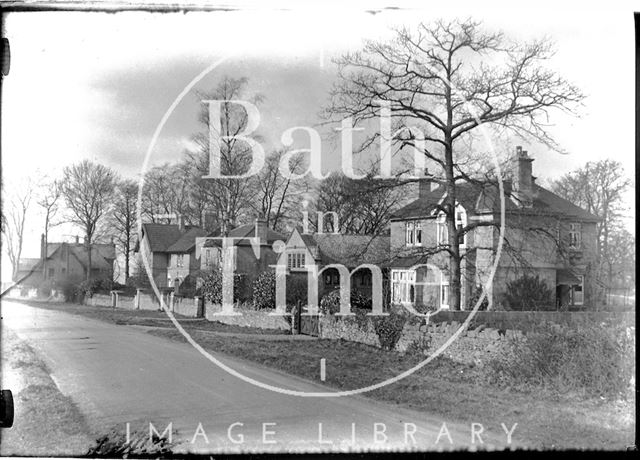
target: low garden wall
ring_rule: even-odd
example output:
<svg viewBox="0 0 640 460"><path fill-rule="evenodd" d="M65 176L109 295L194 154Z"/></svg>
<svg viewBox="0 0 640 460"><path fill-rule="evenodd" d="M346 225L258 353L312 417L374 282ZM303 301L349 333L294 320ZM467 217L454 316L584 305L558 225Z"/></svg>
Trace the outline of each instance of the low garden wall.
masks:
<svg viewBox="0 0 640 460"><path fill-rule="evenodd" d="M210 321L216 321L226 324L265 329L279 329L289 331L291 328L291 324L285 317L278 315L268 315L274 310L255 310L247 307L237 306L234 311L242 314L237 316L215 315L223 310L220 305L213 304L207 301L205 304L205 318Z"/></svg>
<svg viewBox="0 0 640 460"><path fill-rule="evenodd" d="M135 296L128 296L117 293L117 300L116 307L124 309L133 310L137 309L136 298Z"/></svg>
<svg viewBox="0 0 640 460"><path fill-rule="evenodd" d="M635 324L635 312L627 312L584 311L576 312L534 311L478 311L471 320L470 328L475 328L481 325L501 330L514 329L527 332L546 323L552 323L570 327L574 327L605 323L610 324L620 323L629 324ZM467 311L442 311L430 317L430 323L449 323L454 321L461 323L465 321L471 312Z"/></svg>
<svg viewBox="0 0 640 460"><path fill-rule="evenodd" d="M141 310L148 310L157 311L161 309L160 303L158 299L154 293L149 293L138 291L137 296L137 308Z"/></svg>
<svg viewBox="0 0 640 460"><path fill-rule="evenodd" d="M185 298L177 296L172 298L172 312L183 316L190 317L194 317L194 318L203 316L203 309L201 301L199 298Z"/></svg>
<svg viewBox="0 0 640 460"><path fill-rule="evenodd" d="M85 297L84 301L85 305L96 306L101 306L112 307L114 306L113 299L113 295L109 294L95 294L91 297Z"/></svg>
<svg viewBox="0 0 640 460"><path fill-rule="evenodd" d="M553 323L563 326L574 327L606 323L635 325L635 316L627 313L595 312L478 312L478 316L474 318L469 326L443 351L443 355L456 361L468 364L482 365L492 358L510 352L509 339L523 337L537 326L547 323ZM429 354L434 352L447 342L460 327L470 312L441 312L427 324L422 320L415 319L406 322L399 339L395 346L396 351L405 352L411 345L428 350ZM371 318L361 316L344 318L326 314L319 319L320 338L341 339L380 347L380 342Z"/></svg>

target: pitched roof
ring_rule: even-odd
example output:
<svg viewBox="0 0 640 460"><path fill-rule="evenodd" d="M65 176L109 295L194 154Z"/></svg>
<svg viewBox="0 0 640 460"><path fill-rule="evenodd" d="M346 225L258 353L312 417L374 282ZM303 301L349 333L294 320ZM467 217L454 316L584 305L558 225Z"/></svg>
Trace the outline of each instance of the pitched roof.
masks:
<svg viewBox="0 0 640 460"><path fill-rule="evenodd" d="M240 238L251 238L256 236L255 224L246 224L233 229L228 234L229 237ZM269 244L277 240L284 240L286 237L282 234L271 229L272 228L267 228L267 237L266 239Z"/></svg>
<svg viewBox="0 0 640 460"><path fill-rule="evenodd" d="M389 259L390 238L382 236L350 235L328 233L326 234L300 234L303 240L315 258L320 260L323 265L338 263L342 264L348 267L355 267L362 264L367 264L384 265Z"/></svg>
<svg viewBox="0 0 640 460"><path fill-rule="evenodd" d="M91 266L92 270L96 269L103 270L109 270L113 268L113 261L115 258L115 245L101 245L97 244L91 246ZM69 246L70 251L85 269L88 265L88 253L85 246L81 244L76 245L71 243ZM113 257L112 255L111 247L113 249ZM104 246L112 246L109 248Z"/></svg>
<svg viewBox="0 0 640 460"><path fill-rule="evenodd" d="M531 207L522 207L511 199L514 195L509 181L504 181L505 201L505 212L513 214L533 214L561 216L586 221L599 221L598 217L581 208L537 184L533 183L533 201ZM477 214L494 213L500 213L500 193L497 183L489 183L477 184L468 182L456 184L457 200L466 210ZM417 199L395 212L391 217L392 220L399 220L432 217L432 213L445 194L444 186L440 185L432 191L428 193L422 198Z"/></svg>
<svg viewBox="0 0 640 460"><path fill-rule="evenodd" d="M168 248L176 242L183 235L177 224L167 224L145 223L141 225L143 234L147 238L151 252L166 252Z"/></svg>
<svg viewBox="0 0 640 460"><path fill-rule="evenodd" d="M39 263L41 259L39 258L22 258L19 260L18 271L29 271L33 268Z"/></svg>
<svg viewBox="0 0 640 460"><path fill-rule="evenodd" d="M177 241L167 248L165 252L170 253L186 253L190 252L195 248L196 238L209 236L214 234L209 232L199 227L192 227L185 232L181 234Z"/></svg>

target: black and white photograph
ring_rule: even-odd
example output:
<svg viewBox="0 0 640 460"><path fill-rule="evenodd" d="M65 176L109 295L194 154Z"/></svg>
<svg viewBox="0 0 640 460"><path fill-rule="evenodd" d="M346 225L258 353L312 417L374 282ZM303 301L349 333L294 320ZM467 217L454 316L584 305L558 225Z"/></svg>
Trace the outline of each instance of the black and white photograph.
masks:
<svg viewBox="0 0 640 460"><path fill-rule="evenodd" d="M411 453L422 456L453 452L588 451L636 452L636 184L638 149L640 3L634 2L383 1L35 1L0 1L2 43L0 93L1 236L0 347L0 457L216 458L234 455L314 458Z"/></svg>

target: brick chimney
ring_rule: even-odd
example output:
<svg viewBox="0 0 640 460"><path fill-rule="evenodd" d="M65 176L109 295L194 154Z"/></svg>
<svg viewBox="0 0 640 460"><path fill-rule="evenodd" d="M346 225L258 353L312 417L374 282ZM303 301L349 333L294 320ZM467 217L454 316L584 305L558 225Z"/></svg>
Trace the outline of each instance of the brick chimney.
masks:
<svg viewBox="0 0 640 460"><path fill-rule="evenodd" d="M255 220L255 236L259 238L260 238L261 242L266 242L267 238L267 233L268 229L266 220L263 216L258 216Z"/></svg>
<svg viewBox="0 0 640 460"><path fill-rule="evenodd" d="M43 234L41 234L41 245L40 258L43 262L45 260L46 254L46 250L45 235Z"/></svg>
<svg viewBox="0 0 640 460"><path fill-rule="evenodd" d="M431 176L429 174L428 168L425 168L424 173L424 177L418 181L418 193L419 199L426 199L432 191L438 187L438 183L432 180Z"/></svg>
<svg viewBox="0 0 640 460"><path fill-rule="evenodd" d="M176 216L178 228L180 232L183 232L185 229L183 216L181 214L177 214L177 216Z"/></svg>
<svg viewBox="0 0 640 460"><path fill-rule="evenodd" d="M516 203L522 207L531 207L533 202L533 190L532 167L532 163L534 159L528 156L527 151L523 151L521 146L516 146L515 171L513 179L513 193Z"/></svg>
<svg viewBox="0 0 640 460"><path fill-rule="evenodd" d="M79 237L77 234L75 237L75 244L79 244Z"/></svg>

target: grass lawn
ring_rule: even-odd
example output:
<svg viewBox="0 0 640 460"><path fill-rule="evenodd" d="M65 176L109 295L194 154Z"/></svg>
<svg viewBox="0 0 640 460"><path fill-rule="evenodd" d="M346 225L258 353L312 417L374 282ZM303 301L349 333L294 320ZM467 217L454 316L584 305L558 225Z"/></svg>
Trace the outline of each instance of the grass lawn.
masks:
<svg viewBox="0 0 640 460"><path fill-rule="evenodd" d="M458 363L446 358L439 358L412 375L396 383L366 394L370 398L437 415L444 420L482 423L486 426L500 427L501 422L509 427L518 422L515 435L538 448L558 448L623 449L635 442L635 401L610 401L590 399L581 394L559 394L539 388L526 392L522 390L501 390L487 384L481 368ZM311 340L300 342L287 339L265 341L251 335L228 337L207 333L207 331L257 333L261 330L226 325L200 320L181 319L181 323L201 346L211 351L257 363L314 381L319 382L319 362L322 357L326 360L326 385L341 390L355 389L388 379L417 364L424 357L387 351L361 344L339 340ZM119 324L138 324L153 325L158 322L167 325L165 312L115 310L108 308L29 302L32 306L61 310ZM152 334L179 341L185 340L176 329L167 328L151 330Z"/></svg>

